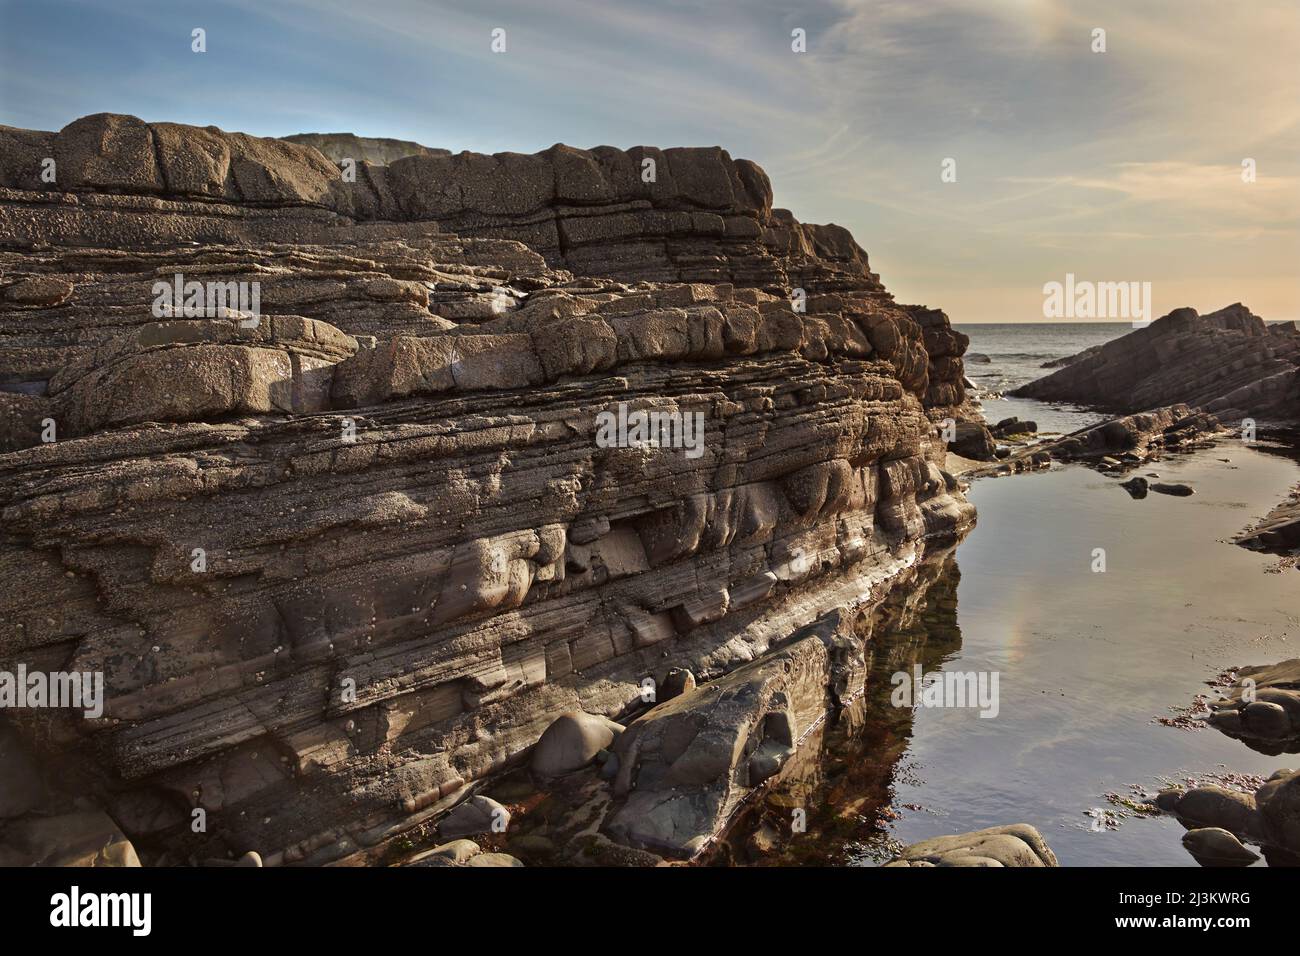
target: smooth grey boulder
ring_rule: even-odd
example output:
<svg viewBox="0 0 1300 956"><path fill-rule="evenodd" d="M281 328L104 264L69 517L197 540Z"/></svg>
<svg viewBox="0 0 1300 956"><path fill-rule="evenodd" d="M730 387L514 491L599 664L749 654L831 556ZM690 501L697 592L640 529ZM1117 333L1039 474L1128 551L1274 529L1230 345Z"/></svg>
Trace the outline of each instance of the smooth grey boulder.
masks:
<svg viewBox="0 0 1300 956"><path fill-rule="evenodd" d="M505 807L496 801L481 795L475 795L456 807L440 821L437 828L439 835L449 840L492 832L503 832L508 826L511 814Z"/></svg>
<svg viewBox="0 0 1300 956"><path fill-rule="evenodd" d="M1204 827L1220 827L1240 835L1251 835L1260 833L1261 826L1254 795L1211 785L1190 789L1178 799L1174 811L1189 829Z"/></svg>
<svg viewBox="0 0 1300 956"><path fill-rule="evenodd" d="M906 847L900 855L885 866L931 867L1059 867L1055 855L1036 828L1028 824L1021 823L979 830L969 833L931 838Z"/></svg>
<svg viewBox="0 0 1300 956"><path fill-rule="evenodd" d="M1260 859L1259 855L1242 844L1235 835L1225 829L1214 827L1189 830L1183 837L1182 844L1194 858L1204 866L1248 866Z"/></svg>
<svg viewBox="0 0 1300 956"><path fill-rule="evenodd" d="M464 839L457 839L425 851L412 858L403 865L421 867L524 867L523 863L515 857L505 853L483 852L480 846L472 841Z"/></svg>
<svg viewBox="0 0 1300 956"><path fill-rule="evenodd" d="M530 766L533 771L543 776L556 776L582 768L592 762L600 751L609 749L617 736L623 732L623 726L602 716L573 711L560 715L543 733L533 751Z"/></svg>

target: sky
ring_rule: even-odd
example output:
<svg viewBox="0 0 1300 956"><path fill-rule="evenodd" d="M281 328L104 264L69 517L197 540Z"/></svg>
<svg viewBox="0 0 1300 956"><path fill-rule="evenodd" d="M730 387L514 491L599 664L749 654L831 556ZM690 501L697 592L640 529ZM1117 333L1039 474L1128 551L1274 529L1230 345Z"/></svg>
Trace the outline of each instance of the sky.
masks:
<svg viewBox="0 0 1300 956"><path fill-rule="evenodd" d="M454 150L534 152L558 142L579 146L720 146L767 169L777 202L804 221L848 226L897 300L943 308L955 322L1043 321L1044 285L1053 281L1150 282L1153 316L1187 305L1205 313L1239 300L1267 319L1300 319L1300 1L1102 0L404 0L0 0L0 124L54 130L89 112L116 112L267 136L340 131L405 139ZM206 53L191 51L193 29L206 30ZM492 52L492 30L505 30L505 52ZM795 29L806 32L806 53L791 50ZM1255 181L1243 181L1243 160L1254 160Z"/></svg>

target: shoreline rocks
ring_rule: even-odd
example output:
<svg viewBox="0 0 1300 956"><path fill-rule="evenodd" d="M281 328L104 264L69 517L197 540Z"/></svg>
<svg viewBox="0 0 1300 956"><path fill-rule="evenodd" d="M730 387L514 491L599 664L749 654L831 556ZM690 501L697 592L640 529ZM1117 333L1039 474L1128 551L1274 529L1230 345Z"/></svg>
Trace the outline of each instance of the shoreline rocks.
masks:
<svg viewBox="0 0 1300 956"><path fill-rule="evenodd" d="M1242 740L1253 749L1272 755L1300 752L1300 659L1292 659L1274 665L1237 668L1237 678L1226 700L1211 702L1207 723L1226 734Z"/></svg>
<svg viewBox="0 0 1300 956"><path fill-rule="evenodd" d="M1083 428L1061 437L1024 446L993 463L972 466L961 472L963 477L972 478L1007 475L1048 467L1054 461L1083 463L1107 473L1117 473L1133 468L1163 453L1202 447L1211 444L1224 432L1215 417L1193 410L1183 403L1163 408L1113 419ZM1148 488L1168 494L1181 495L1189 493L1189 486L1166 484L1157 489L1143 478L1126 486L1135 497L1142 497Z"/></svg>
<svg viewBox="0 0 1300 956"><path fill-rule="evenodd" d="M936 837L907 846L895 860L885 864L886 867L1059 867L1056 856L1036 828L1028 824L1021 823L990 828L963 834Z"/></svg>
<svg viewBox="0 0 1300 956"><path fill-rule="evenodd" d="M1252 794L1214 786L1201 786L1188 791L1164 791L1155 798L1156 807L1175 815L1189 832L1184 839L1184 845L1202 865L1246 865L1253 851L1242 845L1247 842L1258 845L1270 866L1300 866L1300 771L1283 769L1277 771ZM1225 831L1234 839L1229 840L1219 833L1202 833L1206 829Z"/></svg>
<svg viewBox="0 0 1300 956"><path fill-rule="evenodd" d="M103 672L106 712L94 721L51 711L23 713L14 728L118 824L146 864L229 858L255 847L267 866L374 860L407 833L480 810L475 785L523 762L559 715L579 712L615 723L641 711L647 678L691 698L741 668L777 658L805 631L901 581L930 543L957 540L975 514L949 471L936 424L969 414L962 359L967 341L939 310L896 304L846 229L804 224L772 205L766 174L720 149L548 150L534 156L421 153L359 168L355 184L312 146L99 113L51 133L0 128L0 404L17 414L0 434L0 556L12 585L0 597L0 666ZM260 316L156 316L153 284L180 275L197 283L258 283ZM743 764L750 780L780 772L784 752L774 723ZM607 417L631 412L656 423L657 436L607 435ZM822 671L831 686L853 667L852 653L835 645ZM722 808L741 784L695 784ZM40 156L58 158L59 182L38 182ZM656 184L634 174L643 158L657 163ZM185 825L196 808L210 820L203 834Z"/></svg>

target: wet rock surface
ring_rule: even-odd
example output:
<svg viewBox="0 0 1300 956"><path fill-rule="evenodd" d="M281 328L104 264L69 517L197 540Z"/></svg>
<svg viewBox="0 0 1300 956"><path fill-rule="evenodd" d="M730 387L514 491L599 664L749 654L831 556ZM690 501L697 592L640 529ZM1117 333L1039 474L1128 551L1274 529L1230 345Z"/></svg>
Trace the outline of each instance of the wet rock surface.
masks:
<svg viewBox="0 0 1300 956"><path fill-rule="evenodd" d="M1300 752L1300 658L1269 666L1244 667L1237 669L1237 678L1227 699L1210 703L1209 725L1229 735L1241 739L1254 749L1264 753L1275 754Z"/></svg>
<svg viewBox="0 0 1300 956"><path fill-rule="evenodd" d="M1039 832L1029 824L1014 824L976 831L971 833L937 837L917 843L905 848L899 857L885 866L925 867L1058 867L1056 857Z"/></svg>
<svg viewBox="0 0 1300 956"><path fill-rule="evenodd" d="M1292 491L1288 499L1273 509L1258 523L1245 530L1234 539L1237 544L1252 550L1280 554L1293 554L1300 549L1300 487Z"/></svg>
<svg viewBox="0 0 1300 956"><path fill-rule="evenodd" d="M1190 831L1184 839L1184 845L1203 866L1247 866L1255 854L1243 844L1254 843L1270 866L1300 866L1300 771L1283 769L1276 772L1252 794L1211 786L1198 787L1185 792L1169 791L1158 795L1156 805L1173 815Z"/></svg>
<svg viewBox="0 0 1300 956"><path fill-rule="evenodd" d="M1049 467L1053 461L1083 463L1106 473L1119 474L1166 454L1209 445L1224 432L1216 417L1179 403L1151 411L1123 416L1085 427L1067 435L1020 446L993 463L964 470L962 476L971 478L1012 474ZM1193 493L1187 485L1149 483L1143 476L1135 476L1123 485L1135 497L1144 497L1148 489L1175 496Z"/></svg>

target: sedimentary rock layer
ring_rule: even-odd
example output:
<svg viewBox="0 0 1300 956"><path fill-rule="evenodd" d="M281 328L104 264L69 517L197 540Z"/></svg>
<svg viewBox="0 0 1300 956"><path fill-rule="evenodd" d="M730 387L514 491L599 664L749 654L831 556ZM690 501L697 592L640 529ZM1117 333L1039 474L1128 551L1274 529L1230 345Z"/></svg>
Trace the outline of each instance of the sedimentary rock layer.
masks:
<svg viewBox="0 0 1300 956"><path fill-rule="evenodd" d="M763 171L720 150L551 150L534 157L410 156L347 181L312 147L101 114L53 134L1 129L0 396L7 412L0 466L0 561L10 585L0 597L0 666L103 673L107 698L100 718L47 710L12 715L46 773L103 807L150 863L260 854L269 865L359 856L464 798L474 783L521 759L558 714L577 710L617 719L642 706L643 681L688 668L703 684L788 647L802 628L880 592L934 540L961 534L974 515L943 462L933 422L963 408L960 337L940 311L895 305L844 229L805 226L772 208ZM607 430L639 412L671 424L656 442ZM225 302L211 315L187 309L189 285ZM255 284L260 306L251 312L236 293ZM40 181L41 158L55 159L56 183ZM656 159L657 181L641 180L642 159Z"/></svg>

